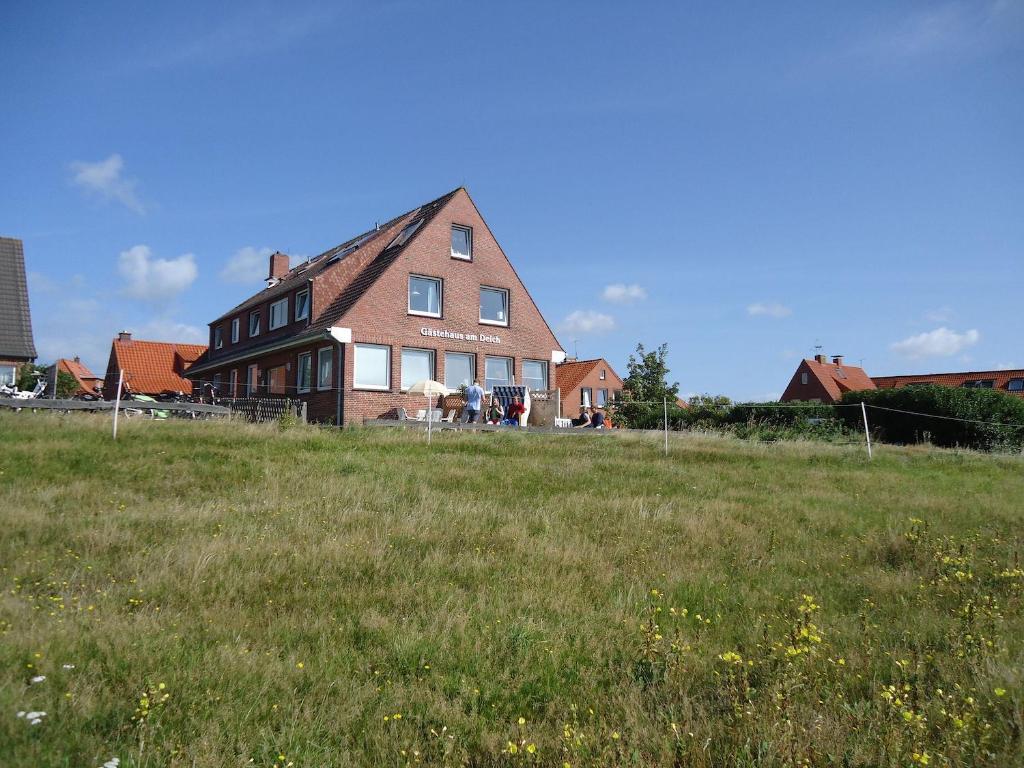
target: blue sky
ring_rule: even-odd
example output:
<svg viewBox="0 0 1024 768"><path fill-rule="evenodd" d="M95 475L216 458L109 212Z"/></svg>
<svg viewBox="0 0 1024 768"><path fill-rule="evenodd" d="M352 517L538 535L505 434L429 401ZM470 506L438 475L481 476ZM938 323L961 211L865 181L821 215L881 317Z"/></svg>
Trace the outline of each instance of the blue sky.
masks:
<svg viewBox="0 0 1024 768"><path fill-rule="evenodd" d="M267 249L312 256L382 220L465 184L570 355L605 356L622 372L635 343L669 343L671 371L684 393L723 393L739 399L778 397L802 356L839 352L874 375L1022 366L1024 263L1024 1L704 4L414 2L246 4L32 3L15 0L0 5L0 84L5 106L0 131L0 233L24 239L35 332L42 360L79 354L95 369L104 370L111 336L124 327L141 337L205 342L205 323L262 285Z"/></svg>

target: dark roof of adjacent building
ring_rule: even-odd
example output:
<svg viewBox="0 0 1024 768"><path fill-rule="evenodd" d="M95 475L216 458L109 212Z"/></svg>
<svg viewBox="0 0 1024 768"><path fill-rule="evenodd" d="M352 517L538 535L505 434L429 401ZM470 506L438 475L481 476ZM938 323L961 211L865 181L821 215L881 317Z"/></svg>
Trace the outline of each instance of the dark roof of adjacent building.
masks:
<svg viewBox="0 0 1024 768"><path fill-rule="evenodd" d="M0 237L0 358L33 359L37 356L33 338L22 241L18 239Z"/></svg>
<svg viewBox="0 0 1024 768"><path fill-rule="evenodd" d="M376 258L365 265L361 274L349 284L331 307L327 309L315 327L328 327L348 310L385 270L444 205L459 191L460 187L430 202L413 209L354 237L292 268L276 282L250 297L216 319L214 323L284 295L304 284L341 260L355 260L359 256L376 253ZM396 235L417 222L419 226L400 242L396 242Z"/></svg>
<svg viewBox="0 0 1024 768"><path fill-rule="evenodd" d="M345 286L333 301L308 328L289 338L286 343L292 345L307 339L321 337L347 313L375 282L399 257L440 210L463 188L459 187L442 196L379 225L291 269L277 282L250 297L213 321L212 325L284 295L329 269L338 270L338 283ZM188 375L195 375L215 365L231 362L233 356L219 357L211 362L208 349L188 370ZM282 340L276 339L254 347L248 347L240 354L244 359L281 345Z"/></svg>

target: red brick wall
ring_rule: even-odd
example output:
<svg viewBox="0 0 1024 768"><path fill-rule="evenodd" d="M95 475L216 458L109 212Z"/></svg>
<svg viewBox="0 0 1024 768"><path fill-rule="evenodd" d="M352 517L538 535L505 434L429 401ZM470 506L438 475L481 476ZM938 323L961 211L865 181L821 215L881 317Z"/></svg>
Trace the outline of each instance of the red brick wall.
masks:
<svg viewBox="0 0 1024 768"><path fill-rule="evenodd" d="M435 379L444 383L444 351L475 353L477 379L484 383L484 356L512 357L515 382L521 382L523 359L547 361L550 387L555 373L550 353L561 348L469 197L463 189L423 229L397 261L376 282L338 324L352 329L353 341L391 345L391 390L387 393L352 390L354 350L346 347L345 382L346 390L345 423L386 415L400 405L412 410L425 407L421 397L410 397L399 393L401 346L435 350ZM409 274L442 278L442 319L407 314ZM479 323L479 290L481 285L509 289L509 327ZM469 262L450 257L451 226L455 224L473 228L473 260ZM425 337L419 329L425 327L469 334L486 334L500 337L500 344Z"/></svg>
<svg viewBox="0 0 1024 768"><path fill-rule="evenodd" d="M812 401L816 400L825 403L831 403L835 401L831 394L825 388L815 374L803 360L780 399L782 402L797 401ZM807 384L802 383L802 374L807 375Z"/></svg>
<svg viewBox="0 0 1024 768"><path fill-rule="evenodd" d="M579 414L583 389L589 387L592 391L591 405L596 406L598 399L598 389L608 389L608 402L613 401L615 390L623 390L623 383L621 379L603 359L595 368L572 389L567 391L563 389L561 392L562 416L572 418ZM606 371L606 377L604 381L600 378L602 370Z"/></svg>

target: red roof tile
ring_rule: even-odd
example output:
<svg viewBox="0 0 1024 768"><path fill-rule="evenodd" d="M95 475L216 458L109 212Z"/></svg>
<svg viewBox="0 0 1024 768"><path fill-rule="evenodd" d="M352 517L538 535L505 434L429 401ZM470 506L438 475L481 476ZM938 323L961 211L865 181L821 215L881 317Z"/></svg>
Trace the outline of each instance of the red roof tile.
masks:
<svg viewBox="0 0 1024 768"><path fill-rule="evenodd" d="M599 358L594 360L566 362L556 366L556 385L564 394L576 389L601 361Z"/></svg>
<svg viewBox="0 0 1024 768"><path fill-rule="evenodd" d="M55 364L58 370L68 373L75 378L78 384L78 388L74 394L93 393L97 384L102 385L102 377L94 375L89 368L77 359L62 359L57 360Z"/></svg>
<svg viewBox="0 0 1024 768"><path fill-rule="evenodd" d="M815 378L831 402L839 401L845 392L876 389L875 384L862 368L845 364L840 357L839 362L824 362L814 359L806 359L802 361L781 400L785 401L809 399L803 394L802 385L797 384L800 374L805 371ZM826 399L816 397L812 399Z"/></svg>
<svg viewBox="0 0 1024 768"><path fill-rule="evenodd" d="M961 387L968 381L993 381L992 388L1003 391L1016 396L1024 397L1024 390L1013 390L1009 388L1011 380L1019 380L1024 379L1024 369L999 370L939 373L914 375L904 375L873 377L875 385L879 388L894 388L906 386L912 384L933 384L945 386Z"/></svg>
<svg viewBox="0 0 1024 768"><path fill-rule="evenodd" d="M112 342L111 362L107 370L115 374L119 368L125 372L125 381L135 393L158 394L164 390L192 392L192 382L181 375L187 367L196 361L207 349L206 345L148 341L131 339L126 340L116 339Z"/></svg>

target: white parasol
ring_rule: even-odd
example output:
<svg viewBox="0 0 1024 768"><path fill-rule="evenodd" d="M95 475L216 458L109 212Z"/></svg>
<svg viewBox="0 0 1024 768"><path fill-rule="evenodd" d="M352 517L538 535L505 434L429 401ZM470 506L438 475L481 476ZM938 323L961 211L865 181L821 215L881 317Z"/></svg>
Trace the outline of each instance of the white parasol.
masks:
<svg viewBox="0 0 1024 768"><path fill-rule="evenodd" d="M432 380L421 380L414 383L407 391L408 394L422 394L426 398L427 410L426 408L428 442L430 444L432 428L432 417L433 409L431 406L432 399L438 396L446 396L451 393L449 389L439 382Z"/></svg>

